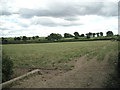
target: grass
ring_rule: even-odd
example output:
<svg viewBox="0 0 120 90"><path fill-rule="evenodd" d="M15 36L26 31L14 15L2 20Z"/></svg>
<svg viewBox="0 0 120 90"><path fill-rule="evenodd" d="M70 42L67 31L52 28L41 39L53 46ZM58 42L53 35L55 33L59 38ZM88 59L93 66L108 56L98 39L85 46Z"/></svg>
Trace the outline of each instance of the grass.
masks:
<svg viewBox="0 0 120 90"><path fill-rule="evenodd" d="M118 76L118 72L119 74L118 69L118 51L119 49L118 48L120 44L117 43L117 44L116 48L112 48L112 49L109 56L108 61L108 62L113 69L114 67L114 71L107 76L106 78L107 78L105 82L104 83L104 87L107 88L119 88L120 86L120 78ZM111 47L112 47L114 46L112 45L109 47L109 51Z"/></svg>
<svg viewBox="0 0 120 90"><path fill-rule="evenodd" d="M103 60L106 53L107 54L109 51L113 50L117 50L116 45L117 47L117 42L105 41L87 41L83 42L72 42L54 43L48 43L30 44L14 44L2 45L2 49L6 52L6 54L10 56L14 63L14 67L23 68L58 68L57 66L59 66L59 68L69 67L72 67L70 66L64 66L64 62L65 63L69 62L86 54L88 54L88 60L89 60L95 56L98 56L98 59ZM72 59L72 60L70 59L71 57Z"/></svg>
<svg viewBox="0 0 120 90"><path fill-rule="evenodd" d="M8 56L13 60L14 64L14 68L48 68L63 69L67 71L72 70L74 67L74 63L71 63L72 61L77 59L84 55L87 55L87 59L88 61L95 57L97 57L97 61L101 62L102 61L103 61L106 55L109 54L108 61L112 68L113 67L117 67L116 64L118 60L118 42L116 41L85 41L81 42L69 42L51 43L46 43L28 44L12 44L2 45L3 52L4 50ZM120 79L118 79L117 74L117 69L115 68L114 72L110 74L104 84L104 87L114 88L115 87L119 87L120 82L119 84ZM39 74L41 74L40 71ZM87 85L89 85L88 83Z"/></svg>
<svg viewBox="0 0 120 90"><path fill-rule="evenodd" d="M106 78L106 81L102 83L105 83L103 84L104 86L102 87L109 88L119 88L120 86L120 79L118 77L118 73L116 69L115 69L113 73L109 74Z"/></svg>

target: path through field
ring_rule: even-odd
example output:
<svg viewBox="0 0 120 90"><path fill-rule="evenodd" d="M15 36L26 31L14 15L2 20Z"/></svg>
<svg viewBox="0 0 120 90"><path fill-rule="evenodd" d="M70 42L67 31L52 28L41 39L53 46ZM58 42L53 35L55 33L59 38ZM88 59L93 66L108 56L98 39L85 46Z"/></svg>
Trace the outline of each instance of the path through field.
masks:
<svg viewBox="0 0 120 90"><path fill-rule="evenodd" d="M92 59L88 61L87 61L86 57L87 57L86 55L81 57L82 58L77 59L75 63L74 62L75 67L71 70L66 72L67 71L59 70L54 70L50 71L41 70L42 74L43 75L36 75L22 81L17 85L16 85L11 88L101 88L103 87L103 83L106 79L107 75L112 72L113 72L113 67L110 66L108 62L108 60L109 54L107 54L104 59L103 61L98 61L96 60L97 56Z"/></svg>

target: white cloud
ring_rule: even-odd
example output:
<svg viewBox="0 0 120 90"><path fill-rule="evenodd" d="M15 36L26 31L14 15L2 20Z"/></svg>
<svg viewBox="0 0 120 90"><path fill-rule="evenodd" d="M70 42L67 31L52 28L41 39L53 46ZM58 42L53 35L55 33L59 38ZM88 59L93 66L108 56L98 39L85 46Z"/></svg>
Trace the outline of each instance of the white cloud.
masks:
<svg viewBox="0 0 120 90"><path fill-rule="evenodd" d="M108 30L112 30L116 35L118 32L118 20L117 16L112 16L117 14L117 9L115 5L117 5L118 0L104 0L100 1L95 5L94 6L92 2L98 2L97 0L93 0L89 1L91 3L88 3L88 0L82 1L83 2L87 2L83 4L80 0L8 0L1 0L0 9L4 15L1 16L0 21L0 29L1 27L0 34L2 31L2 35L1 33L0 36L24 36L22 35L31 36L37 35L42 36L46 36L50 34L51 33L59 33L63 35L65 33L69 33L73 34L77 30L80 34L90 32L104 32L104 36ZM115 3L103 3L106 2L110 2L108 1L112 1ZM18 11L22 10L21 13ZM103 2L101 5L100 2ZM27 16L25 17L23 18L23 16ZM26 17L28 17L30 18L26 18Z"/></svg>

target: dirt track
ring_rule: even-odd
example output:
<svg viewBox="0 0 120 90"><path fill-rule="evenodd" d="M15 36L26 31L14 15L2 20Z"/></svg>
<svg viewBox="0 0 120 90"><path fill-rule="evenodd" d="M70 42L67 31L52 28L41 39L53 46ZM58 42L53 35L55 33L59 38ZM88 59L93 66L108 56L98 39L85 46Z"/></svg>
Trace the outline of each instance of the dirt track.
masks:
<svg viewBox="0 0 120 90"><path fill-rule="evenodd" d="M11 88L101 88L103 87L103 83L105 80L107 75L113 71L113 69L108 63L108 56L110 55L106 55L103 61L99 62L95 59L97 58L95 57L92 59L88 61L86 60L86 56L82 56L81 58L77 59L76 63L75 61L75 66L72 70L67 72L65 71L59 70L49 71L45 70L47 71L41 71L42 73L42 75L38 75L28 78L30 79L26 79L23 81L21 81L19 85L16 85Z"/></svg>

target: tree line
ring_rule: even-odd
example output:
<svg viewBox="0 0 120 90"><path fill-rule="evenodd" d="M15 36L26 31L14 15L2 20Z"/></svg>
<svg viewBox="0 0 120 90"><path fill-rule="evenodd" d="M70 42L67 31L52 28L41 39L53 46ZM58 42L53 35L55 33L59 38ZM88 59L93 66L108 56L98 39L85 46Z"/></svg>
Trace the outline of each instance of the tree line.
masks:
<svg viewBox="0 0 120 90"><path fill-rule="evenodd" d="M103 32L94 33L90 32L85 34L81 34L81 35L77 32L72 33L75 35L73 35L69 33L64 33L64 38L71 38L75 37L73 38L78 39L80 37L85 37L89 39L91 37L95 37L96 34L98 38L99 37L103 37ZM45 38L48 40L58 40L62 38L62 35L61 34L51 33L52 34L48 35L49 36ZM106 36L108 37L112 37L114 35L112 31L108 31L107 33L106 31Z"/></svg>
<svg viewBox="0 0 120 90"><path fill-rule="evenodd" d="M70 38L79 39L79 37L85 37L89 39L89 38L97 36L98 37L103 37L103 32L94 33L90 32L85 34L80 34L77 32L72 33L75 35L73 35L69 33L64 33L64 37L61 36L63 35L56 33L52 33L45 38L47 40L58 40L62 38ZM26 36L22 36L18 37L14 37L15 42L17 39L17 41L24 40L22 41L31 40L39 39L39 36L28 37ZM114 35L112 31L107 31L106 34L107 37L110 37ZM2 41L7 42L6 38L2 37Z"/></svg>

